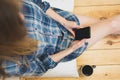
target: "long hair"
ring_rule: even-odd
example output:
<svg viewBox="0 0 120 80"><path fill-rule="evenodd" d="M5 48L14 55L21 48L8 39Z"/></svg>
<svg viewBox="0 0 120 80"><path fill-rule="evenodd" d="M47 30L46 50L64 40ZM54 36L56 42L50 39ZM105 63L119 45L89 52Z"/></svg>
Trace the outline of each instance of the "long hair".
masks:
<svg viewBox="0 0 120 80"><path fill-rule="evenodd" d="M21 2L20 4L19 0L0 0L0 77L5 77L5 72L2 66L2 62L5 60L8 60L15 61L11 59L10 56L27 55L37 50L37 47L36 47L38 43L38 41L31 38L26 37L27 33L27 31L24 25L24 21L21 18L19 14L20 13L19 10L20 12Z"/></svg>

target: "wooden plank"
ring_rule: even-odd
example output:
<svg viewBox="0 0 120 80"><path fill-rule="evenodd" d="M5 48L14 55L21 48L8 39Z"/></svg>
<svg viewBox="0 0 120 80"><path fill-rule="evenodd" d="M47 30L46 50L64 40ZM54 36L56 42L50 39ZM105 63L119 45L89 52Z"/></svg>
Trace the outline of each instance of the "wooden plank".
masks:
<svg viewBox="0 0 120 80"><path fill-rule="evenodd" d="M103 50L104 48L104 50L108 49L106 50L111 49L120 49L120 35L112 35L108 36L105 38L101 40L91 47L88 49L94 49L92 50L96 49L94 50L99 49Z"/></svg>
<svg viewBox="0 0 120 80"><path fill-rule="evenodd" d="M97 5L95 6L100 5L107 5L120 4L120 0L75 0L75 6L94 6Z"/></svg>
<svg viewBox="0 0 120 80"><path fill-rule="evenodd" d="M83 65L87 64L94 65L101 65L116 64L120 64L120 49L118 50L89 50L85 51L82 55L77 58L77 65Z"/></svg>
<svg viewBox="0 0 120 80"><path fill-rule="evenodd" d="M95 67L93 75L92 75L88 77L84 77L82 76L78 79L81 80L120 80L120 65L110 65L106 66L96 66L96 69Z"/></svg>
<svg viewBox="0 0 120 80"><path fill-rule="evenodd" d="M115 5L113 6L95 6L81 7L75 7L74 12L75 14L80 15L85 15L95 17L97 18L102 17L110 17L114 15L120 14L120 5Z"/></svg>

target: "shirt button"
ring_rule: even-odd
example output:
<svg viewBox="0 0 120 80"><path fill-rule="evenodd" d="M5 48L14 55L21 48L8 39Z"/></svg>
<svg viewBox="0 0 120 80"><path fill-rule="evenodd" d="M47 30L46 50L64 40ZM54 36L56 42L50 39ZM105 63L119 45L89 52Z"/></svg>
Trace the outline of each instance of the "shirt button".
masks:
<svg viewBox="0 0 120 80"><path fill-rule="evenodd" d="M25 64L21 64L19 68L19 70L20 74L24 74L27 70L27 66Z"/></svg>
<svg viewBox="0 0 120 80"><path fill-rule="evenodd" d="M56 34L54 32L51 33Z"/></svg>
<svg viewBox="0 0 120 80"><path fill-rule="evenodd" d="M37 30L37 28L34 29Z"/></svg>

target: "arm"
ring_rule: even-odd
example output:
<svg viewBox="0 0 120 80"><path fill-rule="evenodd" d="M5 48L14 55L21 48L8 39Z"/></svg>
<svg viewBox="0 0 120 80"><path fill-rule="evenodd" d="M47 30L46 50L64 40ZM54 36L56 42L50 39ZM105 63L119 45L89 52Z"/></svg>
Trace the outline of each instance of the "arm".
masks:
<svg viewBox="0 0 120 80"><path fill-rule="evenodd" d="M85 40L84 38L83 40L79 41L74 41L70 47L65 50L64 50L60 52L50 56L53 61L58 62L63 58L70 54L79 48L84 44Z"/></svg>
<svg viewBox="0 0 120 80"><path fill-rule="evenodd" d="M73 31L73 28L75 28L79 29L80 27L81 26L77 25L77 23L73 21L69 21L64 18L54 11L53 9L49 8L46 12L46 14L61 24L69 31L71 32L74 37L75 35Z"/></svg>
<svg viewBox="0 0 120 80"><path fill-rule="evenodd" d="M50 8L46 11L46 14L50 16L52 18L57 21L63 25L64 25L64 22L65 24L67 20L58 14L53 10Z"/></svg>
<svg viewBox="0 0 120 80"><path fill-rule="evenodd" d="M70 29L75 28L79 28L79 26L75 23L77 22L69 21L67 20L54 11L53 9L49 8L46 12L47 16L48 15L55 20L63 25L64 27L68 29L68 28L72 28Z"/></svg>

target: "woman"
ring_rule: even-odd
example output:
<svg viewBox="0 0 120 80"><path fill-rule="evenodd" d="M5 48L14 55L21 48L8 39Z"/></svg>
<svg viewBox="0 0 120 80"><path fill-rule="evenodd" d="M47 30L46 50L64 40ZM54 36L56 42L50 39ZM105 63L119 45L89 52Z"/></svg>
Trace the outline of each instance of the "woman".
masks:
<svg viewBox="0 0 120 80"><path fill-rule="evenodd" d="M51 8L48 2L43 2L40 0L21 0L22 6L18 0L0 0L0 38L0 71L1 77L10 76L14 75L15 76L40 76L44 74L47 70L56 67L59 62L68 61L74 59L80 55L88 47L92 45L99 40L108 35L115 32L120 31L119 26L120 16L117 16L111 19L102 21L96 20L96 19L83 16L76 16L71 13L55 8ZM89 39L75 40L74 38L75 34L73 30L73 29L77 29L82 28L87 26L90 26L91 30L91 38Z"/></svg>

